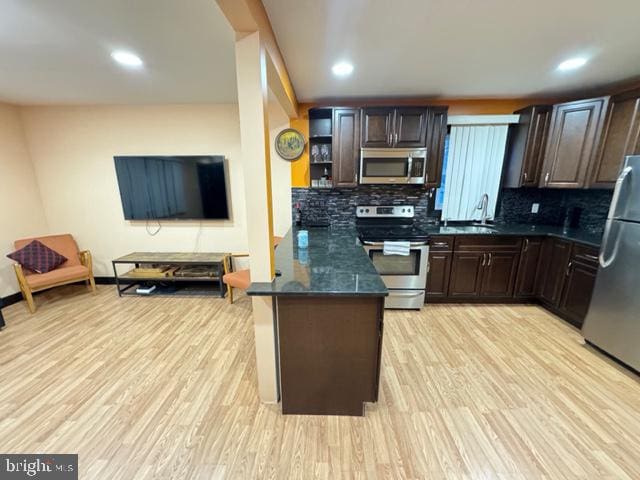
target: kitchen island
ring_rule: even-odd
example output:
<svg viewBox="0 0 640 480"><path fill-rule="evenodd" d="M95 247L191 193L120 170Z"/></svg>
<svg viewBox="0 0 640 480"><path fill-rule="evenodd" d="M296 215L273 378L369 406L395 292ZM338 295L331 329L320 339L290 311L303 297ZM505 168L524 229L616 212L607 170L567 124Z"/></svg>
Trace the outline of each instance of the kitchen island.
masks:
<svg viewBox="0 0 640 480"><path fill-rule="evenodd" d="M364 415L364 403L377 401L379 381L383 330L384 299L388 294L388 290L363 248L354 229L310 228L308 248L297 248L297 228L292 228L277 247L275 258L277 276L272 283L252 283L246 294L252 296L273 296L279 358L280 393L283 414Z"/></svg>

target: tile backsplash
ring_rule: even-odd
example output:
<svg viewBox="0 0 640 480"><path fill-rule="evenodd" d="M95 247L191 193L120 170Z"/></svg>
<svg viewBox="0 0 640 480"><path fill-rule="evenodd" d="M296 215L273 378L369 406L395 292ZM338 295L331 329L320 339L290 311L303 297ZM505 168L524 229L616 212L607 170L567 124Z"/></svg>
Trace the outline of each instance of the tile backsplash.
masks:
<svg viewBox="0 0 640 480"><path fill-rule="evenodd" d="M304 224L328 224L334 226L354 226L356 205L414 205L416 223L420 224L428 222L429 216L428 207L430 190L418 185L361 185L353 188L319 189L293 188L292 193L293 214L295 219L295 205L299 202L302 213L302 220Z"/></svg>
<svg viewBox="0 0 640 480"><path fill-rule="evenodd" d="M303 224L327 224L337 226L353 226L355 222L355 208L359 205L413 205L416 213L416 221L418 225L432 222L438 218L439 212L429 210L430 191L415 185L362 185L352 188L326 189L292 188L292 213L295 219L295 204L300 203ZM598 233L603 231L612 195L611 190L586 190L534 189L522 188L518 189L502 189L496 215L496 223L520 223L554 225L562 225L568 208L577 207L582 209L578 228ZM531 214L532 203L540 203L539 213Z"/></svg>
<svg viewBox="0 0 640 480"><path fill-rule="evenodd" d="M613 192L609 190L551 189L519 188L521 189L503 189L496 215L496 222L505 223L521 223L555 225L562 225L568 208L575 207L582 209L578 228L599 234L603 231L612 197ZM531 213L532 203L540 203L540 208L537 214Z"/></svg>

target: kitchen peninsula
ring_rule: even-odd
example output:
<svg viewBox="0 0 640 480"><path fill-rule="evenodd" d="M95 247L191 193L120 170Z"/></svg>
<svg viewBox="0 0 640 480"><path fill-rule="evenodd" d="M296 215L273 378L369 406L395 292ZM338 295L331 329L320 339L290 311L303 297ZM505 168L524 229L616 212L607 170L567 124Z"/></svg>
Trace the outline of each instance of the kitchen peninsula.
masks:
<svg viewBox="0 0 640 480"><path fill-rule="evenodd" d="M284 414L364 415L364 403L377 401L378 393L383 332L384 299L388 294L388 290L360 243L355 229L310 228L308 248L297 248L297 228L292 228L277 247L275 262L279 274L272 283L253 283L247 291L248 295L274 296L274 312L276 318L282 409Z"/></svg>

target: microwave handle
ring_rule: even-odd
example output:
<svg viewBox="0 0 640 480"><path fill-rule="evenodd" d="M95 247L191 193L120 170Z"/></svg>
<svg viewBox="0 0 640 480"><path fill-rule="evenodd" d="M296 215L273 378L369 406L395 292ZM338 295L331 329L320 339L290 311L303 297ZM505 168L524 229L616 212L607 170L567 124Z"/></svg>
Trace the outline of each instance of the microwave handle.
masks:
<svg viewBox="0 0 640 480"><path fill-rule="evenodd" d="M408 156L408 160L407 169L408 167L407 176L407 180L406 178L407 183L410 183L412 174L412 165L413 161L412 156Z"/></svg>

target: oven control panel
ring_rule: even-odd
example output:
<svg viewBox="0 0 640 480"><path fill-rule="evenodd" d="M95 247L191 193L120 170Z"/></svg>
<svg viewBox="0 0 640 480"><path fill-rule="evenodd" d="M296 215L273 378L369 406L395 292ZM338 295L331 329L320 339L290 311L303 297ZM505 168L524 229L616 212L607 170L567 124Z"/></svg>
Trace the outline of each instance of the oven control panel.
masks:
<svg viewBox="0 0 640 480"><path fill-rule="evenodd" d="M414 207L410 205L402 205L400 206L360 206L356 207L356 216L359 218L414 218Z"/></svg>

